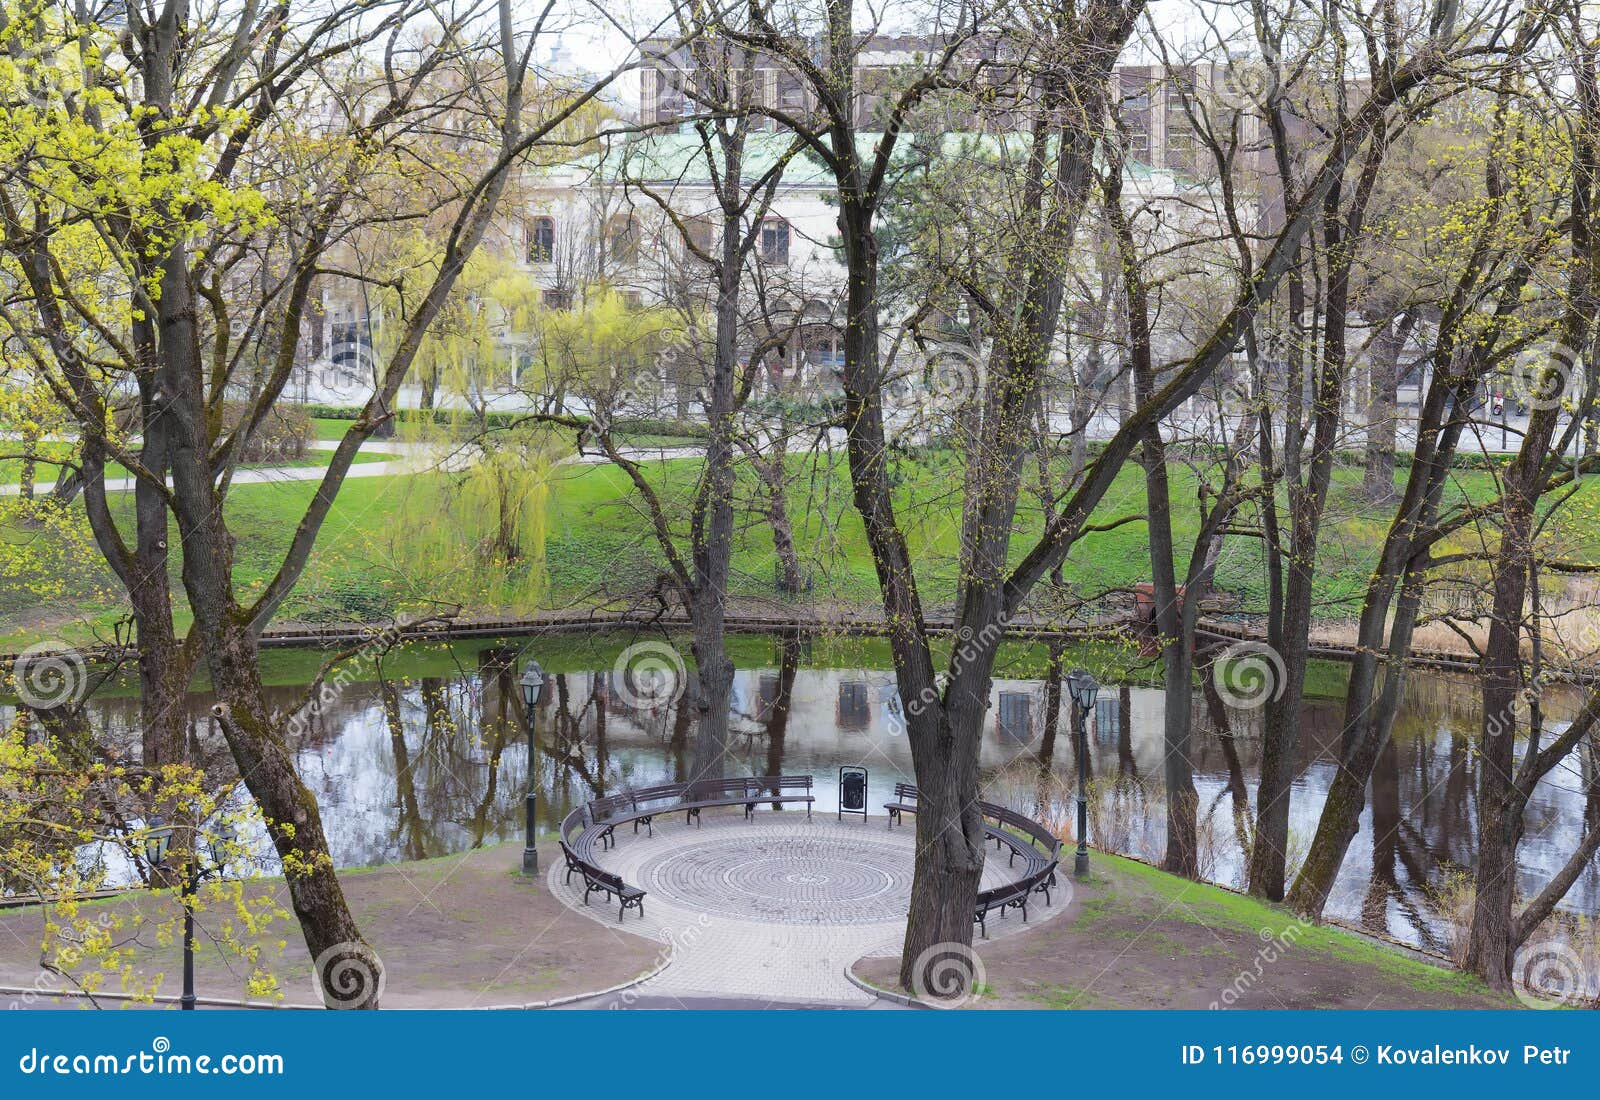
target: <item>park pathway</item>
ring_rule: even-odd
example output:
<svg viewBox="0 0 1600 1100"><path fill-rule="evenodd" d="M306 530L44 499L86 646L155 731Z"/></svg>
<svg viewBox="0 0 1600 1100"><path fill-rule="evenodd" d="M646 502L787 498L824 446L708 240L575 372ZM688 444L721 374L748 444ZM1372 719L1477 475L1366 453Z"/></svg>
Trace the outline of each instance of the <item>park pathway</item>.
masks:
<svg viewBox="0 0 1600 1100"><path fill-rule="evenodd" d="M417 473L431 468L457 472L472 465L476 456L471 449L448 449L433 445L390 440L368 440L362 447L363 452L395 456L390 460L352 464L345 480ZM235 485L281 482L321 481L326 472L326 465L256 467L236 470L231 481ZM622 448L619 454L632 461L661 461L700 455L702 451L695 448L630 448ZM589 453L571 455L559 461L557 466L579 466L596 465L611 461L607 456ZM132 491L135 481L132 476L106 478L105 487L108 494ZM316 440L311 445L313 450L332 452L339 445L337 440ZM33 491L41 497L55 488L54 480L37 480ZM20 483L0 484L0 497L15 496L22 492Z"/></svg>
<svg viewBox="0 0 1600 1100"><path fill-rule="evenodd" d="M670 963L661 973L635 988L601 999L619 1007L696 1006L737 1000L740 1006L872 1007L881 1003L847 979L845 969L863 955L897 955L904 933L914 858L915 828L909 824L890 829L883 818L836 820L820 814L809 822L803 811L763 809L748 823L740 811L706 816L699 828L665 812L655 820L654 837L621 829L615 848L597 855L598 863L648 892L642 919L632 912L619 924L615 907L596 895L585 908L581 877L567 885L562 865L550 869L551 892L573 907L619 931L656 939ZM990 937L1016 934L1045 921L1065 908L1071 890L1054 891L1054 904L1031 906L1029 926L1015 916L991 920ZM982 887L997 885L1015 876L1001 858L986 863ZM606 1007L586 1002L577 1007Z"/></svg>

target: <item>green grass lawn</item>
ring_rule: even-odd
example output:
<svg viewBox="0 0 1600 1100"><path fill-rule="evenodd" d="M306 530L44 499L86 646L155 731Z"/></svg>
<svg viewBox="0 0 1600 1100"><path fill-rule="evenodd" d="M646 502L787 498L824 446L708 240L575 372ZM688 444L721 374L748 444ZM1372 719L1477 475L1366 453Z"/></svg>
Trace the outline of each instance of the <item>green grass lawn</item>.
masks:
<svg viewBox="0 0 1600 1100"><path fill-rule="evenodd" d="M1222 1007L1253 1009L1367 1009L1516 1008L1519 1004L1468 974L1351 932L1301 921L1288 910L1211 885L1189 881L1126 858L1094 852L1088 882L1061 878L1071 900L1068 909L1024 935L974 941L975 954L983 966L984 986L964 1007L976 1009L1204 1009ZM856 961L853 971L880 989L897 990L900 959L873 957Z"/></svg>
<svg viewBox="0 0 1600 1100"><path fill-rule="evenodd" d="M281 618L384 619L395 613L457 601L470 611L527 611L530 602L485 606L480 555L495 522L489 507L464 498L456 480L439 473L349 480L339 494L300 587L281 612ZM560 607L648 589L663 566L637 495L622 472L606 464L551 468L525 558L506 568L539 575L537 603ZM32 636L42 618L63 638L106 626L122 614L110 576L88 553L76 563L38 531L12 521L0 522L0 551L15 563L0 579L28 573L30 557L48 574L49 585L0 584L0 643ZM813 598L875 608L878 587L841 458L794 458L790 505L798 546L814 581ZM934 612L953 601L958 563L959 470L949 456L935 453L896 460L897 503L926 605ZM1361 498L1359 469L1342 467L1327 505L1330 526L1319 553L1318 615L1345 618L1356 610L1389 517ZM229 518L237 539L235 571L243 591L257 590L271 578L316 486L309 481L235 486L229 497ZM1148 535L1142 520L1081 538L1066 566L1068 581L1088 595L1148 580ZM735 596L775 598L772 536L752 478L738 484L738 528L731 590ZM1238 596L1245 611L1263 606L1267 582L1259 539L1230 537L1218 573L1218 585ZM1599 496L1585 484L1562 522L1565 556L1600 560L1600 532L1591 518ZM686 516L699 460L682 459L646 466L670 516ZM1131 464L1119 474L1094 518L1100 524L1144 513L1143 474ZM1180 558L1196 531L1196 477L1184 468L1173 468L1173 487ZM1019 511L1013 547L1018 557L1031 545L1042 527L1039 506L1030 496ZM1450 489L1456 499L1486 499L1493 494L1492 474L1463 470ZM112 504L126 523L130 500L117 493ZM419 559L415 547L429 540L429 556ZM1472 546L1470 532L1457 545Z"/></svg>

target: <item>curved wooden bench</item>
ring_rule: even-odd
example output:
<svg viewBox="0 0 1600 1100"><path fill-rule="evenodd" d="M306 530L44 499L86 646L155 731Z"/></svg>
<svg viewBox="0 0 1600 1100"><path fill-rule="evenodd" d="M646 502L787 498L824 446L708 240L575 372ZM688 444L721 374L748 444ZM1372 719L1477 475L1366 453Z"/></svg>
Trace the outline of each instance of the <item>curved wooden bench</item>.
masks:
<svg viewBox="0 0 1600 1100"><path fill-rule="evenodd" d="M701 809L742 805L748 821L760 802L805 803L809 820L813 801L811 775L744 777L652 785L601 796L565 815L560 827L560 845L565 863L567 883L575 873L584 876L586 905L591 894L599 891L619 901L619 921L629 908L637 908L642 916L644 890L626 884L618 875L604 870L594 860L594 847L598 840L603 850L614 846L616 827L632 823L634 834L641 823L653 837L653 819L656 814L682 811L698 825Z"/></svg>
<svg viewBox="0 0 1600 1100"><path fill-rule="evenodd" d="M917 808L917 802L919 795L918 789L915 785L901 782L895 784L893 800L889 803L885 803L883 808L887 811L891 824L901 823L901 813L915 813Z"/></svg>
<svg viewBox="0 0 1600 1100"><path fill-rule="evenodd" d="M989 912L997 910L1003 915L1007 908L1019 908L1027 921L1027 899L1035 892L1045 894L1046 905L1050 904L1050 890L1057 885L1056 873L1059 863L1060 840L1041 824L1009 808L985 801L979 801L986 838L995 842L997 848L1009 848L1008 866L1013 866L1018 855L1025 859L1024 875L1019 879L979 893L975 907L974 919L986 939L986 919ZM892 823L902 822L902 814L918 812L920 792L914 784L896 783L893 802L884 804Z"/></svg>
<svg viewBox="0 0 1600 1100"><path fill-rule="evenodd" d="M1034 892L1044 892L1047 906L1050 902L1049 889L1054 885L1057 861L1051 860L1038 870L1013 882L978 893L974 910L974 921L979 924L982 937L987 938L986 917L991 910L998 910L1003 918L1006 908L1017 908L1021 910L1024 923L1028 918L1027 902Z"/></svg>
<svg viewBox="0 0 1600 1100"><path fill-rule="evenodd" d="M768 803L774 806L785 803L802 803L806 806L807 817L810 821L814 801L812 776L776 775L752 777L750 781L753 788L750 793L756 797L745 805L746 819L753 817L756 807L761 803Z"/></svg>
<svg viewBox="0 0 1600 1100"><path fill-rule="evenodd" d="M590 828L606 848L615 843L615 830L619 825L632 823L635 834L641 822L653 837L653 817L660 813L685 812L685 822L699 823L702 810L709 808L743 806L746 819L751 819L760 803L804 803L809 820L813 801L813 779L809 774L708 779L658 785L619 792L592 800L588 805Z"/></svg>
<svg viewBox="0 0 1600 1100"><path fill-rule="evenodd" d="M1003 845L1012 848L1007 863L1013 866L1017 855L1023 856L1030 874L1059 856L1060 841L1043 826L1022 814L1008 808L988 803L981 803L985 816L995 821L995 828L988 830L998 847Z"/></svg>
<svg viewBox="0 0 1600 1100"><path fill-rule="evenodd" d="M585 805L580 805L567 814L562 820L559 831L561 842L587 859L591 856L593 837L587 830L589 822Z"/></svg>
<svg viewBox="0 0 1600 1100"><path fill-rule="evenodd" d="M627 909L636 908L643 917L643 900L646 894L643 890L627 885L618 874L606 871L579 855L577 851L562 838L560 845L566 865L566 881L570 883L572 874L577 873L583 877L585 885L584 904L587 905L591 894L598 892L616 900L619 905L619 922L623 919Z"/></svg>

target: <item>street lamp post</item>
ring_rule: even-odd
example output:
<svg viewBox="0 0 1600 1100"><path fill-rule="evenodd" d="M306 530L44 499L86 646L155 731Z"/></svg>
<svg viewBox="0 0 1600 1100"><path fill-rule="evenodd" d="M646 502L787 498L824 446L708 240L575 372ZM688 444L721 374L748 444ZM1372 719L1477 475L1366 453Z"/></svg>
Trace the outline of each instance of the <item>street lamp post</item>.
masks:
<svg viewBox="0 0 1600 1100"><path fill-rule="evenodd" d="M194 918L194 901L200 884L205 878L223 875L225 868L229 844L233 837L232 826L224 825L209 836L211 863L203 866L193 843L187 865L181 869L183 877L180 883L180 897L184 910L183 957L183 988L179 1003L182 1010L195 1010L197 1002L194 967L195 923ZM161 825L146 834L144 842L147 861L152 868L163 868L169 855L174 829L169 825Z"/></svg>
<svg viewBox="0 0 1600 1100"><path fill-rule="evenodd" d="M1089 856L1086 842L1087 828L1087 773L1088 761L1087 734L1087 716L1094 706L1099 686L1089 671L1079 668L1066 677L1069 694L1073 705L1073 715L1076 737L1078 783L1077 804L1077 847L1073 874L1080 880L1088 878Z"/></svg>
<svg viewBox="0 0 1600 1100"><path fill-rule="evenodd" d="M538 858L535 845L537 828L536 818L537 802L536 789L537 777L536 714L544 692L545 674L538 662L531 659L525 666L520 680L528 745L528 784L525 803L526 813L526 830L522 869L525 876L538 873Z"/></svg>

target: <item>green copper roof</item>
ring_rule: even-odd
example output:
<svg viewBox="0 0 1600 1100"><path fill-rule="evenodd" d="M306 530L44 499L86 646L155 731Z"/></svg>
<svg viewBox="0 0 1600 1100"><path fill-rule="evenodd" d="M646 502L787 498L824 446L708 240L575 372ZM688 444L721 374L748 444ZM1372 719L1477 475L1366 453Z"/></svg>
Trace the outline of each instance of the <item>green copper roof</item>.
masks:
<svg viewBox="0 0 1600 1100"><path fill-rule="evenodd" d="M709 183L705 146L698 132L675 130L644 136L615 137L608 140L605 151L588 154L541 170L548 175L599 174L606 178L693 185ZM795 146L793 136L783 131L757 130L745 135L743 175L750 183L760 178ZM996 151L1008 144L1018 156L1029 136L1023 133L1003 135L954 132L942 135L941 148L946 155L972 154L985 149ZM786 186L820 186L831 182L831 174L815 155L804 149L791 156L782 180ZM1146 182L1162 174L1145 164L1128 161L1124 173L1131 182ZM896 159L904 161L919 147L916 137L908 135L896 144ZM858 149L866 156L875 148L879 133L858 133ZM721 148L713 136L711 147L718 164L722 161Z"/></svg>

